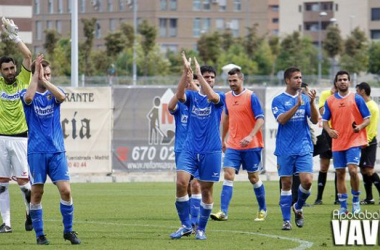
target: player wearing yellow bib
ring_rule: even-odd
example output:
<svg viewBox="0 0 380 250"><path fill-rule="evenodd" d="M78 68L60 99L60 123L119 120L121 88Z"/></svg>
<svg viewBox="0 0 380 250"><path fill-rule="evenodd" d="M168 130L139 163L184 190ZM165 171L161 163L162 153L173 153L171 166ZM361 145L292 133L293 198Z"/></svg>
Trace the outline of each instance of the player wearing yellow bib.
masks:
<svg viewBox="0 0 380 250"><path fill-rule="evenodd" d="M374 167L376 160L377 138L376 140L379 117L379 111L378 104L370 98L371 88L369 84L365 82L362 82L356 86L356 91L359 95L363 97L369 110L371 115L370 120L370 124L366 127L368 146L361 148L361 156L359 165L363 178L364 187L366 192L366 198L360 202L363 205L370 205L375 204L372 193L372 184L374 184L380 195L380 180L378 174L374 171Z"/></svg>
<svg viewBox="0 0 380 250"><path fill-rule="evenodd" d="M33 228L29 213L31 193L31 189L29 181L27 157L27 126L24 113L23 106L20 99L20 91L27 88L31 80L31 52L21 40L18 36L18 28L13 21L2 17L2 23L3 32L7 35L9 39L16 43L19 50L23 57L23 61L20 74L16 76L17 67L14 59L7 56L0 57L0 72L2 77L0 77L0 210L3 223L0 227L0 233L12 233L10 218L9 182L11 178L16 180L22 192L25 201L26 209L26 216L25 229L30 232Z"/></svg>

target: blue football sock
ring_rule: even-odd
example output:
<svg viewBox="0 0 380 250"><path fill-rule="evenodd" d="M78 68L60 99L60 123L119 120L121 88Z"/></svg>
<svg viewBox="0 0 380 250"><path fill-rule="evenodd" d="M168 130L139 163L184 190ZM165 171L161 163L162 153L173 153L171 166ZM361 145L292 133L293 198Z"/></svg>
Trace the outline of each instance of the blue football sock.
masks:
<svg viewBox="0 0 380 250"><path fill-rule="evenodd" d="M60 208L61 213L63 220L64 230L65 234L66 232L70 232L72 231L73 219L73 213L74 209L72 201L68 202L61 199Z"/></svg>
<svg viewBox="0 0 380 250"><path fill-rule="evenodd" d="M254 190L258 204L259 204L259 210L267 210L266 206L265 195L265 189L263 184L261 180L258 181L258 182L254 184Z"/></svg>
<svg viewBox="0 0 380 250"><path fill-rule="evenodd" d="M33 228L36 234L37 239L40 235L44 235L43 228L43 214L42 205L40 204L30 204L30 215L32 220Z"/></svg>
<svg viewBox="0 0 380 250"><path fill-rule="evenodd" d="M304 207L305 202L310 195L310 190L308 190L304 189L300 184L298 191L298 199L296 204L295 205L295 209L297 210L302 209L303 205Z"/></svg>
<svg viewBox="0 0 380 250"><path fill-rule="evenodd" d="M347 200L348 196L345 192L345 194L338 194L338 198L341 206L341 208L346 208L347 210Z"/></svg>
<svg viewBox="0 0 380 250"><path fill-rule="evenodd" d="M183 197L178 197L175 203L177 210L178 215L182 224L188 228L191 228L190 215L189 216L190 211L190 207L189 196L187 195Z"/></svg>
<svg viewBox="0 0 380 250"><path fill-rule="evenodd" d="M291 190L287 191L285 191L281 190L280 203L283 219L285 221L290 221L291 217L291 212L292 198L292 194Z"/></svg>
<svg viewBox="0 0 380 250"><path fill-rule="evenodd" d="M361 193L362 192L358 191L351 190L351 192L353 196L352 202L355 203L359 202L359 197Z"/></svg>
<svg viewBox="0 0 380 250"><path fill-rule="evenodd" d="M200 206L201 200L201 194L193 194L190 199L190 206L191 224L194 225L198 225L199 223Z"/></svg>
<svg viewBox="0 0 380 250"><path fill-rule="evenodd" d="M225 180L223 184L223 186L221 196L221 211L225 213L227 215L230 202L232 198L233 192L233 181Z"/></svg>
<svg viewBox="0 0 380 250"><path fill-rule="evenodd" d="M200 215L198 229L204 231L205 231L206 226L208 221L213 207L213 203L211 204L206 204L202 202L201 201L200 211Z"/></svg>

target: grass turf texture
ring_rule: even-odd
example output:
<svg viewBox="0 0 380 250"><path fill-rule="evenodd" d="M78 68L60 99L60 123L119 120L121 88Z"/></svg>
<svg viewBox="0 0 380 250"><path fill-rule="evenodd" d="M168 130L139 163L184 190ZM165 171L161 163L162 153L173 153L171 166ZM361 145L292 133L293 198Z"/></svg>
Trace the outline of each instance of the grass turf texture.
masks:
<svg viewBox="0 0 380 250"><path fill-rule="evenodd" d="M175 199L175 183L108 183L72 184L72 189L74 200L74 230L78 232L83 243L77 249L209 249L302 249L312 243L311 249L328 249L333 247L331 221L332 209L339 209L338 205L333 205L333 183L328 181L324 196L324 205L304 208L305 226L300 229L295 226L293 212L292 217L293 231L282 231L282 219L279 204L279 192L278 181L264 182L266 190L267 203L269 214L265 222L254 222L258 208L251 184L247 182L234 182L234 192L229 211L227 222L209 221L206 232L208 239L204 241L196 241L194 235L177 240L171 240L168 235L177 230L180 224L174 205ZM47 183L42 203L44 215L44 227L51 246L37 246L34 231L28 233L24 229L24 206L19 188L15 185L10 185L11 207L11 216L13 233L7 234L0 234L0 244L2 249L39 249L47 247L54 249L68 249L74 247L67 241L63 241L63 229L59 207L60 200L56 186ZM219 211L222 182L218 182L214 188L214 212ZM316 196L316 182L307 203L312 204ZM378 211L378 205L372 206L362 206L362 210ZM351 194L349 200L349 209L351 209ZM374 197L378 193L374 188Z"/></svg>

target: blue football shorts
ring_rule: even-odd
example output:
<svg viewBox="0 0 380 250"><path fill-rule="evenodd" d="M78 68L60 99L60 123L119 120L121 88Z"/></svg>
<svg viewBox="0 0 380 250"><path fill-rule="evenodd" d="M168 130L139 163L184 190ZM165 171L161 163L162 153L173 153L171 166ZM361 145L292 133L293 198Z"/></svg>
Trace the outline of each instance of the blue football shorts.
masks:
<svg viewBox="0 0 380 250"><path fill-rule="evenodd" d="M345 168L348 164L359 165L360 161L361 153L361 147L353 147L344 151L333 151L333 156L334 168L336 169Z"/></svg>
<svg viewBox="0 0 380 250"><path fill-rule="evenodd" d="M175 162L177 167L178 165L178 161L180 157L181 153L182 152L175 152ZM194 178L198 180L199 180L199 172L197 169L195 173L194 174L193 176L192 174L193 178Z"/></svg>
<svg viewBox="0 0 380 250"><path fill-rule="evenodd" d="M187 172L192 175L196 178L201 181L210 182L218 182L220 177L221 166L222 158L222 152L203 153L203 154L194 153L187 151L182 151L178 159L177 164L177 171L183 171ZM198 171L199 178L196 177Z"/></svg>
<svg viewBox="0 0 380 250"><path fill-rule="evenodd" d="M280 177L287 176L293 176L294 173L313 173L313 162L312 153L304 155L295 155L277 156L277 165L278 173Z"/></svg>
<svg viewBox="0 0 380 250"><path fill-rule="evenodd" d="M224 162L223 164L224 168L228 167L230 168L234 168L237 175L239 172L240 167L242 164L242 169L248 171L246 172L251 173L256 172L260 170L261 154L262 148L253 149L241 150L227 148L226 152L225 150Z"/></svg>
<svg viewBox="0 0 380 250"><path fill-rule="evenodd" d="M47 176L49 176L52 182L55 183L58 181L70 181L70 178L66 156L64 152L59 153L38 153L28 154L28 160L30 172L30 180L32 185L37 184L45 184Z"/></svg>

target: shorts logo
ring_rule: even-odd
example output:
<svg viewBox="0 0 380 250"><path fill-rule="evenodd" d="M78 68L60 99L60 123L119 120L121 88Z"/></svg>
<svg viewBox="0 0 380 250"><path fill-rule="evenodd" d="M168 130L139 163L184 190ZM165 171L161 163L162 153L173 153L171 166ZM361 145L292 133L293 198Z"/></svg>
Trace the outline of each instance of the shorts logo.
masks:
<svg viewBox="0 0 380 250"><path fill-rule="evenodd" d="M218 177L219 173L215 172L213 172L212 177Z"/></svg>

